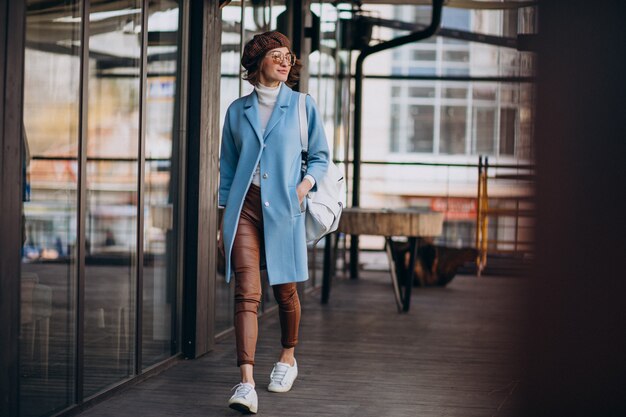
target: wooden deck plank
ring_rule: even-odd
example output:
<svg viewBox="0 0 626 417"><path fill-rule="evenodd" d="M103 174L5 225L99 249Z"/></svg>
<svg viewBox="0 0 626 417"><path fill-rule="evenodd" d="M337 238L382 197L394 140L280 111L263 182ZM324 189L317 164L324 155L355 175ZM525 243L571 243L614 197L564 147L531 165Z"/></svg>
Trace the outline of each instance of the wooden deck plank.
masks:
<svg viewBox="0 0 626 417"><path fill-rule="evenodd" d="M259 416L460 416L514 416L517 410L521 360L517 348L522 328L524 280L519 278L458 277L446 288L419 289L413 293L412 310L407 314L397 314L387 273L382 272L364 272L360 281L341 281L333 290L329 305L321 306L317 297L308 297L303 307L300 342L297 352L300 374L292 391L286 394L273 394L265 390L269 373L280 347L278 317L273 315L261 321L255 374L259 399ZM225 407L231 388L238 380L233 336L229 336L217 344L213 352L195 361L184 361L158 375L80 414L85 417L164 416L238 416L236 412Z"/></svg>

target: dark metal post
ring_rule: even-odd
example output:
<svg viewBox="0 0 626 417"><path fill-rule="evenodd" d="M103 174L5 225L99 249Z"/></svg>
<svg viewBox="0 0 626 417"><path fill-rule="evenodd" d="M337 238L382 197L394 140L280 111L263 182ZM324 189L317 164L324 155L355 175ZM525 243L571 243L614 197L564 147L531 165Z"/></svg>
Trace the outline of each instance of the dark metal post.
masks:
<svg viewBox="0 0 626 417"><path fill-rule="evenodd" d="M321 300L321 304L327 304L329 299L331 280L331 263L333 262L332 255L333 240L333 236L337 236L336 232L335 234L329 234L325 237L324 250L323 274L323 278Z"/></svg>
<svg viewBox="0 0 626 417"><path fill-rule="evenodd" d="M480 229L481 205L482 180L481 178L482 174L482 170L483 160L482 155L480 155L478 165L477 189L476 214L476 224L475 247L479 251L480 243ZM480 254L478 254L476 259L477 269L477 275L480 275L480 265L479 261L480 257Z"/></svg>
<svg viewBox="0 0 626 417"><path fill-rule="evenodd" d="M404 290L402 303L403 307L402 311L406 313L410 310L411 293L415 276L415 263L420 261L417 258L420 245L418 237L410 237L409 239L410 257L408 269L405 270L404 278L403 283L400 283L400 285L404 285Z"/></svg>
<svg viewBox="0 0 626 417"><path fill-rule="evenodd" d="M363 67L365 58L375 53L413 42L428 38L435 34L440 26L443 0L432 0L432 9L431 22L427 28L404 36L363 49L357 58L355 76L354 128L353 157L353 177L352 200L352 207L359 207L360 203L360 176L361 154L362 102L363 76ZM350 260L350 275L352 279L358 278L358 249L359 239L358 235L351 235Z"/></svg>
<svg viewBox="0 0 626 417"><path fill-rule="evenodd" d="M138 150L138 179L137 252L136 301L135 305L136 309L135 332L135 374L140 375L142 368L142 352L143 304L143 283L144 261L144 210L145 204L144 199L145 191L145 152L146 130L146 104L147 70L148 65L147 60L148 28L149 3L148 0L142 0L141 31L140 94L140 116Z"/></svg>
<svg viewBox="0 0 626 417"><path fill-rule="evenodd" d="M0 248L0 326L0 416L15 417L19 415L19 342L20 320L20 252L22 240L22 142L23 74L24 56L25 12L24 2L4 0L0 0L0 191L2 196L0 200L0 235L3 239Z"/></svg>
<svg viewBox="0 0 626 417"><path fill-rule="evenodd" d="M217 227L217 194L219 131L220 56L221 52L221 15L218 2L204 0L191 2L189 10L190 16L188 73L189 77L188 102L188 113L186 184L185 197L186 202L183 303L183 340L182 351L188 357L197 357L211 350L214 342L214 322Z"/></svg>
<svg viewBox="0 0 626 417"><path fill-rule="evenodd" d="M90 5L86 0L82 5L81 12L81 35L79 97L80 97L79 106L78 175L77 194L78 204L77 223L76 228L77 232L76 275L77 279L76 292L76 354L75 365L76 369L75 388L75 403L81 403L83 398L84 364L84 309L85 279L86 233L87 228L86 221L87 199L87 154L88 108L89 64L89 23Z"/></svg>

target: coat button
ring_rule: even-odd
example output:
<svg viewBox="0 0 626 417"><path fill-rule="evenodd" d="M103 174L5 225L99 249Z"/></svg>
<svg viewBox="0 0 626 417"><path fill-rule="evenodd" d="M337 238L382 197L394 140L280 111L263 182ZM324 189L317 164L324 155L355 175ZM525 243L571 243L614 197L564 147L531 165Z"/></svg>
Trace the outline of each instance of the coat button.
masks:
<svg viewBox="0 0 626 417"><path fill-rule="evenodd" d="M266 148L268 146L265 144L263 144L263 148Z"/></svg>
<svg viewBox="0 0 626 417"><path fill-rule="evenodd" d="M268 178L268 174L266 173L263 174L263 179L267 179Z"/></svg>
<svg viewBox="0 0 626 417"><path fill-rule="evenodd" d="M267 201L263 204L267 207L269 207L270 203Z"/></svg>

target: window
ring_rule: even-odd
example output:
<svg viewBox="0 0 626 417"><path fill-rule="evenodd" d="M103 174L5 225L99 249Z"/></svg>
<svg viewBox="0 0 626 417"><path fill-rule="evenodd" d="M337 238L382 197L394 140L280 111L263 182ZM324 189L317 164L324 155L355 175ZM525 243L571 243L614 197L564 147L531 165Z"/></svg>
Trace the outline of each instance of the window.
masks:
<svg viewBox="0 0 626 417"><path fill-rule="evenodd" d="M435 91L434 87L410 87L409 90L409 97L413 97L417 98L424 97L428 98L436 96L435 95Z"/></svg>
<svg viewBox="0 0 626 417"><path fill-rule="evenodd" d="M409 107L409 137L407 143L407 152L432 152L433 150L434 113L434 107L426 105L413 105Z"/></svg>
<svg viewBox="0 0 626 417"><path fill-rule="evenodd" d="M494 86L479 85L475 85L473 89L473 93L472 95L474 100L495 101L496 97L496 87Z"/></svg>
<svg viewBox="0 0 626 417"><path fill-rule="evenodd" d="M413 50L411 55L413 60L416 61L432 61L436 60L436 51L434 50Z"/></svg>
<svg viewBox="0 0 626 417"><path fill-rule="evenodd" d="M495 132L495 117L496 111L492 108L474 108L473 126L475 149L475 153L480 155L482 154L493 155L495 152L495 144L494 140Z"/></svg>
<svg viewBox="0 0 626 417"><path fill-rule="evenodd" d="M515 143L516 119L517 109L506 108L500 110L500 141L499 145L500 147L499 151L500 155L508 155L513 156L515 149Z"/></svg>
<svg viewBox="0 0 626 417"><path fill-rule="evenodd" d="M442 26L448 28L453 28L467 31L471 30L471 17L470 10L456 8L444 7L442 14Z"/></svg>
<svg viewBox="0 0 626 417"><path fill-rule="evenodd" d="M503 10L503 36L513 38L517 37L518 31L518 9L513 9L511 10Z"/></svg>
<svg viewBox="0 0 626 417"><path fill-rule="evenodd" d="M397 104L393 104L391 114L390 137L390 152L400 152L400 145L399 147L400 140L399 135L400 137L400 131L399 127L400 119L399 112L400 114L400 106Z"/></svg>
<svg viewBox="0 0 626 417"><path fill-rule="evenodd" d="M467 95L467 88L460 88L448 87L443 89L443 98L458 99L466 99Z"/></svg>
<svg viewBox="0 0 626 417"><path fill-rule="evenodd" d="M446 50L448 51L443 51L443 61L460 62L469 62L469 51Z"/></svg>
<svg viewBox="0 0 626 417"><path fill-rule="evenodd" d="M462 106L442 106L441 111L440 138L440 153L445 154L465 154L466 150L465 142L466 134L466 107Z"/></svg>

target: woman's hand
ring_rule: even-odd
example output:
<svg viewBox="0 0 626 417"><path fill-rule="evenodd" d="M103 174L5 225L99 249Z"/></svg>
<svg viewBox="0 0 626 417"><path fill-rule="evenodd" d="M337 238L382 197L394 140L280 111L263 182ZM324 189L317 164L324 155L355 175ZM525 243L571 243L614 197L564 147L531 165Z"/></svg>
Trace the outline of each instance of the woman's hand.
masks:
<svg viewBox="0 0 626 417"><path fill-rule="evenodd" d="M223 232L223 218L220 223L218 235L218 247L219 253L221 257L225 257L224 239Z"/></svg>
<svg viewBox="0 0 626 417"><path fill-rule="evenodd" d="M300 205L304 200L305 196L306 196L313 186L313 184L306 178L305 177L298 185L296 189L297 194Z"/></svg>

